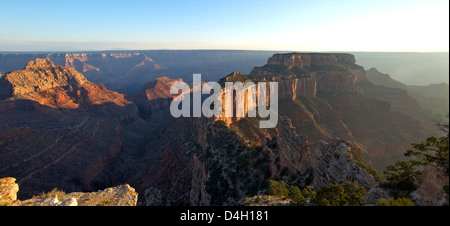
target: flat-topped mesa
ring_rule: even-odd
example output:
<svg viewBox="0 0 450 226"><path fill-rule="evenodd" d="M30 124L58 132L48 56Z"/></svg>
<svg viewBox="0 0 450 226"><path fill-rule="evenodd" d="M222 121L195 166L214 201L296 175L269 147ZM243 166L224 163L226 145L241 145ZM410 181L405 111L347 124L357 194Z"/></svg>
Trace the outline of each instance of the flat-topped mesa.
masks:
<svg viewBox="0 0 450 226"><path fill-rule="evenodd" d="M255 67L251 72L249 77L253 80L262 80L260 79L275 81L279 82L280 99L294 99L300 96L315 97L317 92L321 91L326 92L356 92L357 88L356 82L365 79L365 72L363 67L355 64L355 59L353 55L341 53L337 54L331 53L290 53L286 54L275 54L267 60L267 64L261 67Z"/></svg>
<svg viewBox="0 0 450 226"><path fill-rule="evenodd" d="M275 54L271 57L269 59L267 63L269 65L285 65L290 69L294 67L307 68L318 66L334 65L336 66L343 62L350 64L355 64L355 59L353 55L349 54L339 54L317 53L292 53L290 54Z"/></svg>

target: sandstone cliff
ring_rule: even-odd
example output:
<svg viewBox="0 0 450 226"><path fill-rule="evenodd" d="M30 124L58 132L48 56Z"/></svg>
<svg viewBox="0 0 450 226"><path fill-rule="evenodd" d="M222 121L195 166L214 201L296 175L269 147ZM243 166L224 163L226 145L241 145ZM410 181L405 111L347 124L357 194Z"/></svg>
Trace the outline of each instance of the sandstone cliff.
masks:
<svg viewBox="0 0 450 226"><path fill-rule="evenodd" d="M268 60L266 65L259 67L255 67L247 78L251 81L277 81L279 86L279 113L290 117L294 126L307 132L310 142L317 145L319 140L332 141L335 136L348 140L353 140L361 144L366 156L377 169L381 170L388 162L401 158L403 151L409 147L410 143L423 139L427 134L426 129L430 129L427 123L422 123L406 115L421 115L421 122L432 119L424 111L416 110L417 103L405 94L391 94L402 99L400 104L392 108L389 102L396 104L396 99L387 100L384 96L385 88L372 85L367 80L364 68L356 64L353 55L347 54L303 53L289 53L287 54L275 54ZM395 111L401 111L406 114L400 114ZM415 109L415 111L409 111L404 109Z"/></svg>
<svg viewBox="0 0 450 226"><path fill-rule="evenodd" d="M259 80L259 77L263 77L273 81L279 82L282 87L280 94L280 99L290 99L294 100L298 97L304 96L315 97L317 92L321 91L332 92L356 92L356 83L364 79L365 75L363 68L355 63L354 55L348 54L331 54L309 53L292 53L288 54L275 54L267 60L267 64L261 67L255 67L250 73L250 77Z"/></svg>

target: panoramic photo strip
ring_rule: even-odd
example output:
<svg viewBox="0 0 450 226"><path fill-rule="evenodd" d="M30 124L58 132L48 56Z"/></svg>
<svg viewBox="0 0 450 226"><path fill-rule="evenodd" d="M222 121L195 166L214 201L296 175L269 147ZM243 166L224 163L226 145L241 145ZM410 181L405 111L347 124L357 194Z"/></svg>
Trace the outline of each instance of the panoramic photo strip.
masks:
<svg viewBox="0 0 450 226"><path fill-rule="evenodd" d="M405 216L439 218L449 207L449 0L215 0L151 0L109 1L0 0L0 215L21 214L28 209L45 215L56 210L64 217L83 206L105 210L109 216L137 215L176 224L276 224L282 220L293 222L318 214L331 221L351 212L356 216L384 216L373 220L401 219ZM100 219L91 208L82 215ZM395 211L407 211L404 216Z"/></svg>

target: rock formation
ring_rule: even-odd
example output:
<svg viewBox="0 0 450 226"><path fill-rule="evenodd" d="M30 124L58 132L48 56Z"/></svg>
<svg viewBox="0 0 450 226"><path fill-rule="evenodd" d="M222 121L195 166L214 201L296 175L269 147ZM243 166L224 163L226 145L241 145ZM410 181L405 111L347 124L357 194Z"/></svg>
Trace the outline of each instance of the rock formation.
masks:
<svg viewBox="0 0 450 226"><path fill-rule="evenodd" d="M443 185L449 185L449 177L448 173L445 173L444 170L429 166L424 168L424 169L420 175L416 176L416 183L418 187L415 191L410 194L411 199L416 205L423 206L431 206L448 204L448 199L446 199L446 195L443 189Z"/></svg>
<svg viewBox="0 0 450 226"><path fill-rule="evenodd" d="M19 191L19 187L18 184L15 183L16 179L11 177L8 177L4 178L0 178L0 200L15 201L17 198L17 192Z"/></svg>
<svg viewBox="0 0 450 226"><path fill-rule="evenodd" d="M132 103L125 99L123 94L107 90L103 85L89 82L83 75L72 68L66 67L56 66L49 60L39 58L34 61L29 61L24 70L14 71L7 74L0 79L0 96L9 97L16 99L25 99L35 101L42 105L57 108L77 108L81 105L99 105L107 103L113 103L119 106L124 106Z"/></svg>
<svg viewBox="0 0 450 226"><path fill-rule="evenodd" d="M363 68L355 64L354 56L350 54L330 54L308 53L292 53L288 54L274 54L267 62L267 64L261 67L256 67L250 72L250 76L258 78L262 76L270 80L279 82L282 87L279 97L281 99L290 99L294 100L298 97L304 96L311 97L315 97L317 92L323 91L330 92L356 92L356 83L364 79L365 75Z"/></svg>
<svg viewBox="0 0 450 226"><path fill-rule="evenodd" d="M287 54L274 54L263 67L255 67L249 75L237 72L233 72L219 81L223 86L225 82L269 82L278 82L279 98L279 113L290 117L294 126L308 132L310 142L317 145L319 140L332 141L335 135L347 140L353 140L361 144L372 164L381 169L388 164L387 159L395 160L401 158L404 151L412 142L422 139L427 135L426 130L432 130L430 114L422 110L414 100L403 92L396 92L388 88L376 86L367 81L364 68L356 64L353 55L347 54L289 53ZM218 117L217 120L222 120L229 124L236 123L243 118L237 117L229 118L225 117ZM244 93L244 113L247 114L247 93ZM390 99L386 98L386 93L391 93L395 98ZM418 117L412 119L407 115L413 115ZM392 109L389 103L396 104ZM395 112L402 111L405 115ZM236 102L235 95L232 102ZM222 114L225 110L223 105ZM390 150L389 154L385 150Z"/></svg>
<svg viewBox="0 0 450 226"><path fill-rule="evenodd" d="M363 168L365 167L370 167L365 164L362 159L362 154L356 145L350 143L336 138L332 144L321 141L320 147L321 155L316 163L315 170L315 174L314 187L320 187L329 184L340 184L346 181L354 181L368 189L375 185L377 181L374 176L368 172L369 168Z"/></svg>
<svg viewBox="0 0 450 226"><path fill-rule="evenodd" d="M271 57L264 66L254 68L248 77L252 81L277 81L279 85L279 113L290 117L294 126L308 132L309 141L318 145L318 140L332 141L335 135L347 140L353 140L361 144L372 164L381 169L388 164L387 159L399 159L411 143L425 138L427 133L420 122L405 115L395 112L388 103L371 97L380 98L383 88L372 85L367 81L364 68L356 64L353 55L345 54L297 53L289 53L287 54L276 54ZM409 98L410 102L403 102L403 109L417 107L414 101ZM422 120L431 119L422 112ZM396 105L395 110L402 107ZM389 154L386 150L390 150Z"/></svg>
<svg viewBox="0 0 450 226"><path fill-rule="evenodd" d="M170 94L171 85L177 82L182 82L182 79L171 79L167 77L161 77L149 82L144 85L144 87L131 99L138 105L141 115L145 118L149 117L157 112L161 112L161 110L169 108L171 100L177 95Z"/></svg>
<svg viewBox="0 0 450 226"><path fill-rule="evenodd" d="M15 178L0 178L0 200L7 200L6 205L15 206L136 206L138 198L138 195L135 191L135 189L126 184L94 192L82 193L84 192L74 192L67 194L60 192L54 195L48 194L21 201L22 200L16 200L18 190L18 184L14 183Z"/></svg>
<svg viewBox="0 0 450 226"><path fill-rule="evenodd" d="M311 157L310 149L307 136L303 134L297 135L296 128L292 126L291 119L283 115L278 125L278 135L276 140L277 144L277 149L281 151L279 153L277 156L280 160L280 164L282 168L286 167L292 171L298 171L303 172L307 169L311 167L312 155Z"/></svg>

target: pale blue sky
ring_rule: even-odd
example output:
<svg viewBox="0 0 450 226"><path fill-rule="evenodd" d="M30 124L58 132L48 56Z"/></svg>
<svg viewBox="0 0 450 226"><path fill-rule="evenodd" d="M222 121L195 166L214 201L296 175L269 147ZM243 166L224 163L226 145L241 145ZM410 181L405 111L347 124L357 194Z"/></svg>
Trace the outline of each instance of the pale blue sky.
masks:
<svg viewBox="0 0 450 226"><path fill-rule="evenodd" d="M71 50L104 50L117 48L130 49L237 49L260 50L323 51L442 51L449 52L449 0L312 0L308 1L296 0L222 0L214 1L192 0L116 1L108 0L74 1L42 0L36 1L0 0L0 51Z"/></svg>

